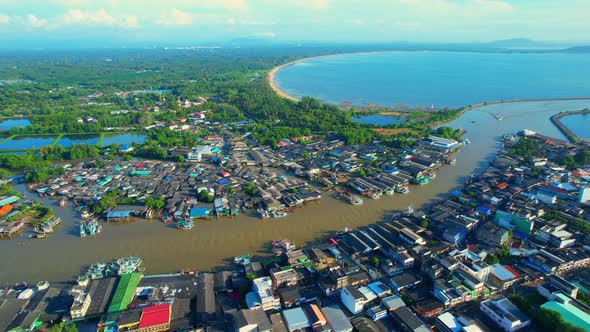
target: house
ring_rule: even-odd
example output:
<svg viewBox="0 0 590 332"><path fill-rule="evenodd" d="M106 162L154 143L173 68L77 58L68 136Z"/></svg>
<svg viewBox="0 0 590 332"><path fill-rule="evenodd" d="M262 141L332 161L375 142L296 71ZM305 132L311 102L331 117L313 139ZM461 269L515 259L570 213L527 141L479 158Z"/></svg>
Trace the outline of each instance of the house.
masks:
<svg viewBox="0 0 590 332"><path fill-rule="evenodd" d="M351 286L347 286L342 289L340 294L341 296L341 300L343 304L350 312L354 314L358 314L362 312L365 304L366 304L367 300L363 294L357 289Z"/></svg>
<svg viewBox="0 0 590 332"><path fill-rule="evenodd" d="M320 329L327 324L327 322L326 318L319 308L316 304L309 304L302 307L311 325L314 329Z"/></svg>
<svg viewBox="0 0 590 332"><path fill-rule="evenodd" d="M398 294L404 290L418 286L422 281L416 277L415 273L405 272L397 276L390 278L390 284L393 290Z"/></svg>
<svg viewBox="0 0 590 332"><path fill-rule="evenodd" d="M252 291L246 295L246 302L249 309L261 307L264 311L277 309L281 307L280 298L275 296L273 292L272 281L271 277L261 277L253 280Z"/></svg>
<svg viewBox="0 0 590 332"><path fill-rule="evenodd" d="M480 310L505 331L510 332L525 328L531 324L531 319L528 317L506 298L499 298L501 299L487 300L480 303Z"/></svg>
<svg viewBox="0 0 590 332"><path fill-rule="evenodd" d="M270 274L273 281L273 287L275 288L288 287L297 285L298 281L298 275L296 271L290 267L280 269L275 269L271 270Z"/></svg>
<svg viewBox="0 0 590 332"><path fill-rule="evenodd" d="M283 318L289 332L303 330L312 326L305 313L302 308L294 308L292 309L288 309L282 311Z"/></svg>
<svg viewBox="0 0 590 332"><path fill-rule="evenodd" d="M321 310L325 317L328 324L334 332L353 332L353 327L339 305L335 304L332 304L321 308Z"/></svg>

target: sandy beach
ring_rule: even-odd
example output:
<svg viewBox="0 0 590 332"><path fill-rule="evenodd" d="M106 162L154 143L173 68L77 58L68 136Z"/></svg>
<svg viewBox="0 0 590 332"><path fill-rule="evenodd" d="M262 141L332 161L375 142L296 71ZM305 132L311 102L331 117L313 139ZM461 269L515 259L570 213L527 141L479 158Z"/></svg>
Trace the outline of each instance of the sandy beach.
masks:
<svg viewBox="0 0 590 332"><path fill-rule="evenodd" d="M275 67L269 72L268 77L268 82L270 86L278 95L296 102L300 100L296 97L291 95L281 89L276 83L276 74L282 69L300 62L308 60L313 58L304 58Z"/></svg>
<svg viewBox="0 0 590 332"><path fill-rule="evenodd" d="M294 65L301 62L319 58L341 55L342 54L362 54L375 53L392 52L396 52L393 50L389 51L372 51L354 52L344 53L328 54L309 57L304 58L293 61L273 68L269 73L267 77L268 82L272 89L279 95L285 98L289 99L293 101L299 101L299 98L289 94L280 88L276 83L276 74L282 69L289 66Z"/></svg>

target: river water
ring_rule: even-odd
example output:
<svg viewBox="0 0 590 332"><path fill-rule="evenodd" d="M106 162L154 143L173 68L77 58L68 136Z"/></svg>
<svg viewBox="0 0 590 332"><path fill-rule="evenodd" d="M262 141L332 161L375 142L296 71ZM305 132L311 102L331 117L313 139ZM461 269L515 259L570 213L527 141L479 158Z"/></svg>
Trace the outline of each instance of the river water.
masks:
<svg viewBox="0 0 590 332"><path fill-rule="evenodd" d="M205 270L226 265L232 257L243 254L268 255L271 241L275 239L288 238L300 245L322 238L345 227L360 227L388 218L393 212L404 209L409 205L416 207L447 196L449 191L460 186L465 177L486 166L498 147L498 140L505 132L514 132L526 128L557 138L564 138L561 134L549 121L550 116L560 111L577 110L590 106L590 101L561 101L557 102L536 102L493 105L469 111L448 125L466 130L466 136L472 141L457 154L457 165L443 167L434 181L423 187L412 186L410 194L383 198L379 200L366 199L363 206L352 206L331 197L327 192L321 202L298 209L286 218L261 220L250 217L225 218L198 223L189 231L181 231L157 221L142 221L131 224L117 225L105 225L102 236L90 239L78 238L78 220L70 208L60 209L54 205L56 212L64 221L56 233L42 240L29 239L25 233L16 239L0 241L1 262L0 283L7 282L71 279L76 276L84 265L130 255L136 255L143 258L148 273L167 273L190 267ZM503 114L503 120L498 121L490 113ZM29 192L26 197L39 198ZM17 242L24 242L25 246L17 246Z"/></svg>

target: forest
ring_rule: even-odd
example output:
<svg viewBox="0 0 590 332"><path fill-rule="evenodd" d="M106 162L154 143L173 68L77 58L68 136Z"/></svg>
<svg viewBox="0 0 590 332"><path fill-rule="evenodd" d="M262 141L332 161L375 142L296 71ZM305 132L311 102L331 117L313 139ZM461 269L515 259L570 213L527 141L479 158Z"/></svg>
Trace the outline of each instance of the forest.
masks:
<svg viewBox="0 0 590 332"><path fill-rule="evenodd" d="M207 121L224 123L247 120L252 121L237 131L251 134L260 144L276 147L279 140L290 137L314 134L320 137L343 139L347 144L364 144L378 138L385 144L397 147L405 147L412 143L413 138L429 134L431 129L430 125L452 119L463 110L446 110L408 117L410 121L385 128L409 128L395 135L383 135L375 131L373 125L362 125L352 120L352 112L306 96L297 103L278 96L265 81L266 74L274 66L304 57L358 50L361 46L310 46L303 47L185 50L87 50L20 53L7 53L0 56L0 80L13 82L0 88L0 117L9 118L23 116L29 119L31 125L0 131L2 137L29 134L75 134L104 132L106 128L147 132L145 146L136 148L134 153L142 157L163 159L167 157L166 148L181 146L190 147L198 144L196 138L211 134L206 128L196 132L176 132L165 128L146 131L145 127L157 122L171 123L196 111L207 111ZM13 169L42 168L44 161L74 160L98 156L101 149L96 147L76 146L69 148L50 146L33 153L21 155L0 155L0 166ZM180 107L180 100L196 100L203 97L209 99L206 104L189 108ZM372 47L379 51L385 47Z"/></svg>

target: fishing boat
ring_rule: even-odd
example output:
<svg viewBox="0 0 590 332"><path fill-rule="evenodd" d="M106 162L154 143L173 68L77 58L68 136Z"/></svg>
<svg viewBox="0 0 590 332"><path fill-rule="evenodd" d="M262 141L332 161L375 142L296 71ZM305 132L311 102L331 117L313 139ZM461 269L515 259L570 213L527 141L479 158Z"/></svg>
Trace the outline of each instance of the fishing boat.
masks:
<svg viewBox="0 0 590 332"><path fill-rule="evenodd" d="M260 209L256 212L258 212L258 215L260 219L266 219L270 216L269 215L268 211L267 211L263 209Z"/></svg>
<svg viewBox="0 0 590 332"><path fill-rule="evenodd" d="M188 219L180 218L177 223L177 228L180 229L185 230L189 230L193 228L194 226L194 224L192 220Z"/></svg>
<svg viewBox="0 0 590 332"><path fill-rule="evenodd" d="M353 205L361 205L364 203L363 199L355 195L348 191L343 191L339 193L339 198Z"/></svg>
<svg viewBox="0 0 590 332"><path fill-rule="evenodd" d="M386 195L390 196L394 195L394 189L388 188L385 192Z"/></svg>
<svg viewBox="0 0 590 332"><path fill-rule="evenodd" d="M372 199L380 199L382 196L382 192L379 191L369 192L369 197Z"/></svg>
<svg viewBox="0 0 590 332"><path fill-rule="evenodd" d="M430 179L428 177L422 176L420 176L415 179L415 183L421 185L425 185L429 183Z"/></svg>
<svg viewBox="0 0 590 332"><path fill-rule="evenodd" d="M347 234L353 232L353 229L348 227L345 227L344 229L338 232L337 231L337 235L342 235Z"/></svg>
<svg viewBox="0 0 590 332"><path fill-rule="evenodd" d="M395 191L398 193L404 194L408 194L410 191L407 186L399 185L395 187Z"/></svg>
<svg viewBox="0 0 590 332"><path fill-rule="evenodd" d="M234 257L234 263L240 265L246 265L251 263L251 255L249 254L244 254L246 255L238 256Z"/></svg>
<svg viewBox="0 0 590 332"><path fill-rule="evenodd" d="M273 246L272 251L275 256L280 256L285 253L288 252L292 251L296 249L296 244L286 239L283 240L275 241L274 240L272 244Z"/></svg>
<svg viewBox="0 0 590 332"><path fill-rule="evenodd" d="M135 271L140 269L140 264L141 266L142 261L140 258L133 256L129 256L131 257L126 257L118 259L113 264L116 268L118 276L119 275L135 272Z"/></svg>
<svg viewBox="0 0 590 332"><path fill-rule="evenodd" d="M80 235L81 237L94 236L100 234L102 231L102 225L100 225L96 218L94 218L87 221L83 221L80 225Z"/></svg>
<svg viewBox="0 0 590 332"><path fill-rule="evenodd" d="M272 211L271 214L273 218L282 218L288 216L288 213L284 211L280 210L275 210L277 211Z"/></svg>
<svg viewBox="0 0 590 332"><path fill-rule="evenodd" d="M91 218L94 214L94 213L87 208L84 208L80 211L80 215L83 220Z"/></svg>
<svg viewBox="0 0 590 332"><path fill-rule="evenodd" d="M37 233L36 236L37 239L42 239L46 238L46 234L44 233Z"/></svg>
<svg viewBox="0 0 590 332"><path fill-rule="evenodd" d="M65 207L67 204L67 200L66 198L62 198L59 202L59 207Z"/></svg>

